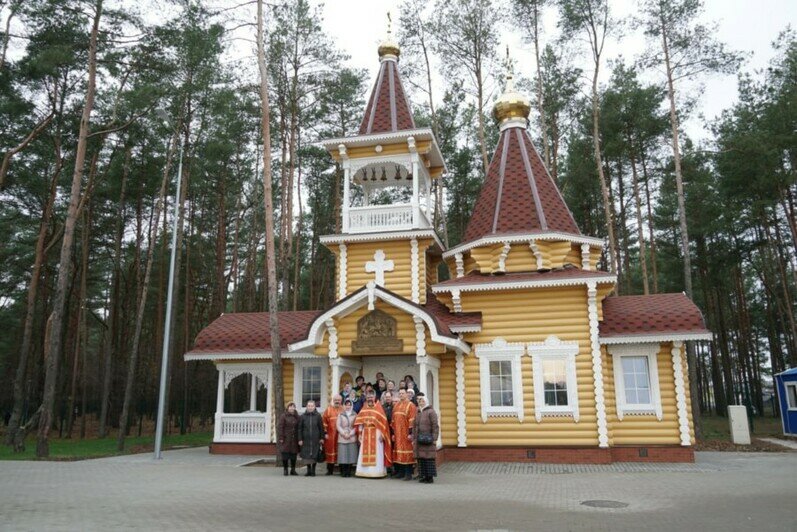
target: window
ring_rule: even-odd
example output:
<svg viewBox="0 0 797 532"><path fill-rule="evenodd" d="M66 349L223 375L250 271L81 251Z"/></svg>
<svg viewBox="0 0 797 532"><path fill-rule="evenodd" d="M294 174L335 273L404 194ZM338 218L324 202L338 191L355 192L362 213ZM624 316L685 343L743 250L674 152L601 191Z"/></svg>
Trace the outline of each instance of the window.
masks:
<svg viewBox="0 0 797 532"><path fill-rule="evenodd" d="M618 420L622 420L625 415L656 415L657 419L661 420L663 416L660 397L658 373L657 354L660 348L660 344L656 343L648 344L633 344L608 346L609 352L612 357L615 385L615 394Z"/></svg>
<svg viewBox="0 0 797 532"><path fill-rule="evenodd" d="M314 400L319 411L324 409L326 405L328 397L327 386L327 372L328 364L317 360L312 359L298 360L294 359L293 400L296 404L299 411L303 413L308 400Z"/></svg>
<svg viewBox="0 0 797 532"><path fill-rule="evenodd" d="M544 342L528 343L528 351L532 358L535 405L535 418L540 423L545 416L571 416L575 422L579 422L579 414L575 360L580 349L577 341L565 342L554 336L550 336Z"/></svg>
<svg viewBox="0 0 797 532"><path fill-rule="evenodd" d="M620 358L624 384L624 389L626 404L630 405L651 404L648 361L647 357L643 356L621 356Z"/></svg>
<svg viewBox="0 0 797 532"><path fill-rule="evenodd" d="M788 406L789 410L797 410L797 383L786 383L785 386L787 398Z"/></svg>
<svg viewBox="0 0 797 532"><path fill-rule="evenodd" d="M509 407L513 406L512 375L511 361L507 360L489 361L490 383L490 398L491 396L490 406L495 407Z"/></svg>
<svg viewBox="0 0 797 532"><path fill-rule="evenodd" d="M544 402L546 406L565 406L568 404L566 375L566 361L559 359L553 359L549 360L543 360L542 365L543 369L544 389Z"/></svg>
<svg viewBox="0 0 797 532"><path fill-rule="evenodd" d="M302 380L301 405L306 405L308 401L313 400L318 405L320 405L321 399L321 368L318 366L302 367Z"/></svg>
<svg viewBox="0 0 797 532"><path fill-rule="evenodd" d="M488 417L497 416L516 416L521 423L524 417L521 369L521 358L526 350L523 344L510 344L500 337L488 344L477 344L474 350L480 364L481 409L483 422L487 422Z"/></svg>

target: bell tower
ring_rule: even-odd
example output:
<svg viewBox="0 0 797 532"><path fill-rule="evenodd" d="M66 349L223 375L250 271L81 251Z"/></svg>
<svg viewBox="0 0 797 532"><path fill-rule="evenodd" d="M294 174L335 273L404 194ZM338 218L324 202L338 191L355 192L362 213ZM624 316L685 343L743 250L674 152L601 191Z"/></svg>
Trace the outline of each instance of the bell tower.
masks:
<svg viewBox="0 0 797 532"><path fill-rule="evenodd" d="M389 19L385 37L378 47L379 69L357 135L327 140L320 143L340 166L343 173L343 189L341 211L341 234L324 236L320 240L337 255L338 269L336 279L338 300L372 281L417 303L425 303L426 289L436 278L436 266L440 262L443 249L433 227L435 203L432 194L432 183L444 173L445 167L439 147L431 129L416 127L398 67L400 47L394 39ZM392 269L384 269L381 263L391 261Z"/></svg>

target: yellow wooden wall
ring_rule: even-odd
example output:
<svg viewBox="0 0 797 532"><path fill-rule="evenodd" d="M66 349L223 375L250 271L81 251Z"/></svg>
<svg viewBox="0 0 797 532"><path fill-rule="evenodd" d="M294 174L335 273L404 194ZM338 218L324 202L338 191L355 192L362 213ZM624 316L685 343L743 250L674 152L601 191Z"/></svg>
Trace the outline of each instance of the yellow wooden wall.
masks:
<svg viewBox="0 0 797 532"><path fill-rule="evenodd" d="M439 416L441 428L443 445L450 446L457 446L457 412L456 389L456 377L455 356L450 353L440 357L441 365L439 372L439 395L440 409Z"/></svg>
<svg viewBox="0 0 797 532"><path fill-rule="evenodd" d="M534 394L531 357L522 356L524 408L524 422L520 423L516 417L489 417L484 424L481 418L480 373L479 361L473 354L466 357L465 374L467 433L467 445L574 445L597 446L597 430L587 304L586 286L550 289L503 290L494 292L464 293L462 297L463 311L482 310L483 322L481 333L466 334L465 339L473 343L488 343L498 336L510 342L541 342L551 335L555 335L563 341L577 341L579 345L576 366L580 419L577 424L571 417L545 417L538 424L534 416Z"/></svg>
<svg viewBox="0 0 797 532"><path fill-rule="evenodd" d="M374 273L366 272L366 263L373 261L375 252L381 249L385 254L385 260L391 260L395 263L393 271L385 272L385 288L407 299L412 298L411 255L411 238L401 240L347 243L347 270L346 293L350 294L375 279ZM418 272L420 304L424 304L428 282L436 283L436 272L427 273L427 249L435 242L431 239L418 239L418 260L419 268ZM335 279L336 293L339 293L340 283L340 252L338 244L328 246L336 257L336 270Z"/></svg>

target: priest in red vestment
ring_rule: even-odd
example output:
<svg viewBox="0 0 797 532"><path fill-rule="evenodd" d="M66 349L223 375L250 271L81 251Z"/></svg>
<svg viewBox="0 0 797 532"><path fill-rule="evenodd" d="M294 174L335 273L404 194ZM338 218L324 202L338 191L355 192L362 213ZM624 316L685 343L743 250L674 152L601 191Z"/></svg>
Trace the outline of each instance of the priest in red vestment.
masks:
<svg viewBox="0 0 797 532"><path fill-rule="evenodd" d="M389 425L383 409L376 400L374 391L369 391L366 397L366 403L357 415L354 424L358 430L360 445L356 476L367 478L382 478L387 475L386 468L392 464L392 454Z"/></svg>
<svg viewBox="0 0 797 532"><path fill-rule="evenodd" d="M409 399L407 391L403 389L399 391L399 402L393 406L392 419L393 439L393 460L395 471L393 478L404 478L404 480L412 480L413 468L415 461L411 430L414 424L417 408Z"/></svg>
<svg viewBox="0 0 797 532"><path fill-rule="evenodd" d="M335 394L332 398L332 404L329 405L322 415L322 421L325 431L324 450L327 467L327 476L333 475L334 467L337 462L337 446L338 442L337 423L337 418L343 410L342 403L342 399L339 394Z"/></svg>

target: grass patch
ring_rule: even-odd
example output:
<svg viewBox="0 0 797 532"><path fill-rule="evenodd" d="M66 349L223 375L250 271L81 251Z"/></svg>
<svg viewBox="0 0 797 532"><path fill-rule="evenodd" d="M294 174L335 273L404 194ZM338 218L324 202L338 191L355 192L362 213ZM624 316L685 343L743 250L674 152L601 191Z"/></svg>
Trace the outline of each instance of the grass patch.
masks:
<svg viewBox="0 0 797 532"><path fill-rule="evenodd" d="M154 435L127 438L124 452L118 452L116 448L116 437L84 439L50 439L50 460L68 461L146 452L154 450ZM164 449L179 447L193 447L209 445L213 436L213 432L196 432L183 435L177 434L164 436ZM35 434L26 440L26 450L21 453L16 453L8 446L0 445L0 460L37 460L35 454L36 442Z"/></svg>
<svg viewBox="0 0 797 532"><path fill-rule="evenodd" d="M702 416L703 439L708 440L725 440L730 441L730 434L729 421L727 417L711 416ZM756 417L753 420L753 426L752 437L782 437L782 428L781 419L770 416Z"/></svg>

